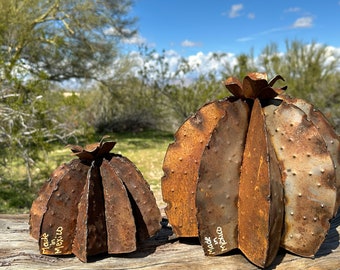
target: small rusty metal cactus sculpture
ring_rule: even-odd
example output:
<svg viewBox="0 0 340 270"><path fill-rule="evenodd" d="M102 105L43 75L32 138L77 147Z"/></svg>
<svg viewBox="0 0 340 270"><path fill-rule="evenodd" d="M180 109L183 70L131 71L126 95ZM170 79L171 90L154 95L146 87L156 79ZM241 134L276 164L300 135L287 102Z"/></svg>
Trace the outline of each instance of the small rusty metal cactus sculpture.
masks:
<svg viewBox="0 0 340 270"><path fill-rule="evenodd" d="M154 196L143 176L133 163L125 157L110 152L116 142L102 142L88 145L84 148L73 145L68 146L79 159L74 159L70 163L62 165L53 172L50 178L42 188L37 199L33 202L30 212L30 234L39 241L40 253L48 255L75 254L80 260L86 262L88 256L104 253L116 254L132 252L136 250L137 243L155 234L160 228L161 215Z"/></svg>
<svg viewBox="0 0 340 270"><path fill-rule="evenodd" d="M280 246L301 256L312 257L317 251L324 240L330 226L329 221L336 213L340 205L340 168L340 157L339 138L325 117L311 105L304 100L291 98L284 94L285 88L273 88L274 83L282 77L278 76L268 83L266 73L251 73L244 78L242 85L236 78L226 79L226 86L234 96L207 104L202 107L177 130L175 137L175 142L168 147L163 166L162 191L164 200L167 204L166 213L176 235L180 237L188 237L199 236L201 244L206 255L217 255L239 248L252 263L265 268L273 262Z"/></svg>

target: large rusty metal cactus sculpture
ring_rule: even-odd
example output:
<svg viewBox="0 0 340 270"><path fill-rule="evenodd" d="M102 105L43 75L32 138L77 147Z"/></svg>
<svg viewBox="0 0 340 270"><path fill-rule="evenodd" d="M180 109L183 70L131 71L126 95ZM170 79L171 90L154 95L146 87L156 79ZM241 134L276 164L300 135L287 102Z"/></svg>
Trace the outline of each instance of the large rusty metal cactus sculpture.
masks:
<svg viewBox="0 0 340 270"><path fill-rule="evenodd" d="M55 255L74 254L82 261L86 262L88 256L104 253L116 254L132 252L136 250L137 243L155 234L160 228L161 215L154 196L143 176L133 163L125 157L110 152L116 142L103 140L99 143L88 145L84 148L73 145L69 146L73 152L78 158L57 168L42 188L37 199L33 202L30 213L30 232L33 237L39 240L40 253L48 255Z"/></svg>
<svg viewBox="0 0 340 270"><path fill-rule="evenodd" d="M291 98L284 94L286 88L273 88L274 83L282 77L278 76L268 83L266 73L252 73L244 78L243 83L232 77L226 80L226 86L234 96L221 100L212 102L202 107L177 130L175 137L175 142L169 146L163 164L162 192L164 200L167 204L166 213L176 235L180 237L188 237L199 236L201 244L206 255L217 255L239 248L251 262L261 267L266 267L272 263L280 246L301 256L311 257L316 253L324 239L330 226L329 221L335 214L340 205L340 162L339 138L325 117L311 105L304 100Z"/></svg>

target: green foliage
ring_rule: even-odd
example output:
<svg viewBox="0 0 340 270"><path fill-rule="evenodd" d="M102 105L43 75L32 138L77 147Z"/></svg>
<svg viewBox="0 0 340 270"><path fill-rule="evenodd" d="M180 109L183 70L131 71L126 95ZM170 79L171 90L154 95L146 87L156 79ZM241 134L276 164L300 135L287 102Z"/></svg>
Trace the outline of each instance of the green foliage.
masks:
<svg viewBox="0 0 340 270"><path fill-rule="evenodd" d="M79 118L84 107L82 100L76 95L65 96L62 91L43 91L40 89L48 89L49 85L43 82L26 83L25 89L25 99L22 98L23 94L14 95L8 98L4 98L4 102L0 104L0 108L4 113L0 113L0 119L1 123L0 129L2 136L0 141L1 145L1 150L0 155L1 159L0 180L9 163L15 161L26 166L28 185L31 186L32 182L32 170L44 156L40 154L50 151L53 143L59 141L65 144L67 142L76 142L79 135L84 136L86 132L89 137L93 133L93 129L88 127L86 122L81 118Z"/></svg>
<svg viewBox="0 0 340 270"><path fill-rule="evenodd" d="M184 58L179 59L175 67L170 68L170 64L167 59L165 50L160 55L154 51L150 51L144 47L140 52L143 62L140 67L139 74L141 77L144 89L153 89L153 101L155 105L159 105L164 112L162 122L167 124L167 126L162 125L162 129L171 130L185 119L195 112L198 108L207 102L218 98L221 94L222 89L220 83L213 72L206 74L195 74L194 69L196 68L189 65L188 61Z"/></svg>
<svg viewBox="0 0 340 270"><path fill-rule="evenodd" d="M187 85L183 84L177 85L169 85L163 94L167 97L169 107L173 112L175 116L180 122L187 118L191 115L197 111L197 109L207 102L218 99L218 97L225 95L225 91L221 84L211 72L207 76L199 75L191 84Z"/></svg>
<svg viewBox="0 0 340 270"><path fill-rule="evenodd" d="M156 100L156 94L153 88L145 87L140 81L135 78L130 78L130 79L120 81L119 85L114 84L108 84L96 92L100 106L97 107L97 115L95 123L98 132L102 133L103 132L132 131L136 132L155 128L161 120L162 110Z"/></svg>
<svg viewBox="0 0 340 270"><path fill-rule="evenodd" d="M0 150L0 181L7 165L14 161L20 160L19 165L24 164L27 172L28 185L32 186L32 170L41 157L40 152L49 151L51 143L57 141L76 141L79 134L86 136L91 135L93 128L88 126L86 118L82 116L84 102L75 95L66 98L62 92L50 90L56 88L54 82L61 82L71 79L99 79L117 56L118 52L118 43L121 38L130 37L135 33L133 26L135 19L127 17L132 2L128 0L106 1L96 1L92 0L80 1L69 0L65 1L55 0L51 1L35 0L30 1L0 0Z"/></svg>
<svg viewBox="0 0 340 270"><path fill-rule="evenodd" d="M0 183L0 213L28 213L31 206L32 202L35 198L37 193L36 189L32 187L27 187L26 180L21 180L14 181L2 180Z"/></svg>
<svg viewBox="0 0 340 270"><path fill-rule="evenodd" d="M4 75L8 78L16 76L13 72L21 71L25 75L34 75L48 80L61 81L72 78L96 78L97 74L112 63L112 59L117 55L117 43L120 38L132 36L136 32L132 27L135 20L127 16L131 4L131 0L103 1L96 1L92 0L80 1L68 0L64 1L56 0L51 1L37 0L30 1L0 0L0 31L1 57L7 65L1 67L5 69Z"/></svg>
<svg viewBox="0 0 340 270"><path fill-rule="evenodd" d="M225 69L226 70L222 72L222 77L225 78L231 77L231 76L239 78L243 78L250 72L255 72L259 71L257 66L255 62L255 58L252 50L251 49L250 53L242 53L236 56L236 62L237 64L232 66L230 63L226 63ZM220 57L224 55L222 53L222 55Z"/></svg>
<svg viewBox="0 0 340 270"><path fill-rule="evenodd" d="M173 142L173 134L168 132L156 131L150 130L137 133L132 132L114 133L113 137L117 143L113 151L113 152L122 154L130 159L137 167L151 186L152 190L155 192L160 192L160 180L163 175L162 166L163 160L169 143Z"/></svg>
<svg viewBox="0 0 340 270"><path fill-rule="evenodd" d="M279 53L277 44L272 43L265 47L261 56L259 66L264 67L265 71L271 76L278 74L282 75L288 83L284 83L288 86L287 93L293 96L305 99L312 103L323 112L324 112L329 119L333 120L333 124L340 124L340 108L339 104L340 98L340 92L339 88L340 82L340 55L332 53L327 46L318 44L314 42L307 44L294 40L296 41L286 41L286 53Z"/></svg>
<svg viewBox="0 0 340 270"><path fill-rule="evenodd" d="M339 65L340 55L330 55L330 51L325 45L321 45L314 42L310 44L306 44L297 41L287 42L286 43L286 54L280 54L277 49L277 45L271 44L266 47L263 52L260 63L269 75L279 74L283 74L289 85L288 85L292 90L294 95L298 94L300 97L308 99L314 103L320 102L321 95L315 96L319 91L325 93L325 84L332 84L332 78L337 75L337 68Z"/></svg>

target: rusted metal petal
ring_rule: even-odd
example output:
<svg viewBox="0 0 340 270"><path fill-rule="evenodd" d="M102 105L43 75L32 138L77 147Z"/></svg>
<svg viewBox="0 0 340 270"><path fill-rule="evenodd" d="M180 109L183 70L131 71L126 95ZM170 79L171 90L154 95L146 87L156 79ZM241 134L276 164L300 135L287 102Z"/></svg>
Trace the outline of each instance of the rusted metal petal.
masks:
<svg viewBox="0 0 340 270"><path fill-rule="evenodd" d="M279 80L285 81L283 77L280 75L276 75L275 77L270 80L268 84L270 85L268 86L272 86L270 87L274 86L275 83Z"/></svg>
<svg viewBox="0 0 340 270"><path fill-rule="evenodd" d="M236 77L230 77L225 81L225 85L228 90L236 97L241 98L245 98L245 97L242 84Z"/></svg>
<svg viewBox="0 0 340 270"><path fill-rule="evenodd" d="M105 210L108 246L108 253L117 254L131 252L136 250L136 228L130 201L125 187L122 181L108 161L104 159L100 168L100 173L102 177L102 181L104 193L105 205Z"/></svg>
<svg viewBox="0 0 340 270"><path fill-rule="evenodd" d="M267 86L269 87L264 88L258 95L258 97L260 100L264 100L273 99L277 96L283 93L285 89L283 88L274 88Z"/></svg>
<svg viewBox="0 0 340 270"><path fill-rule="evenodd" d="M97 142L92 144L88 144L84 147L84 151L91 153L94 153L99 150L100 146L101 146L101 142Z"/></svg>
<svg viewBox="0 0 340 270"><path fill-rule="evenodd" d="M109 153L113 148L115 146L116 142L112 141L106 141L108 142L103 142L101 145L100 149L98 151L97 155L99 156L103 156L105 154Z"/></svg>
<svg viewBox="0 0 340 270"><path fill-rule="evenodd" d="M301 99L284 96L282 97L285 101L294 105L298 107L306 113L308 120L312 121L315 126L317 127L320 134L323 138L327 146L327 148L333 160L335 172L335 179L336 177L335 185L337 189L337 199L336 203L334 217L340 206L340 139L332 126L325 117L320 111L315 109L313 105Z"/></svg>
<svg viewBox="0 0 340 270"><path fill-rule="evenodd" d="M264 89L268 86L267 77L266 73L262 73L254 72L255 73L250 73L244 78L242 88L243 86L243 93L246 98L255 99L256 99L263 90Z"/></svg>
<svg viewBox="0 0 340 270"><path fill-rule="evenodd" d="M80 159L91 160L97 159L102 156L109 153L113 148L115 146L116 142L112 141L104 141L105 137L106 138L110 136L104 136L101 140L100 142L95 143L86 145L84 148L80 146L76 145L67 145L68 148L70 148L74 155L78 156Z"/></svg>
<svg viewBox="0 0 340 270"><path fill-rule="evenodd" d="M165 211L175 234L180 237L197 237L198 233L196 215L197 210L195 204L198 170L202 153L210 137L212 132L220 118L224 115L226 106L228 102L224 100L210 103L203 106L196 114L185 121L175 134L175 142L170 145L165 156L163 166L164 175L162 179L162 189L163 199L167 204Z"/></svg>
<svg viewBox="0 0 340 270"><path fill-rule="evenodd" d="M71 153L77 154L78 152L82 152L84 150L83 147L82 147L78 145L72 145L70 144L65 147L69 148L71 148L69 149L73 152Z"/></svg>
<svg viewBox="0 0 340 270"><path fill-rule="evenodd" d="M132 206L137 228L137 240L144 240L154 235L161 227L161 221L162 219L161 214L149 185L145 180L140 172L137 168L128 158L121 156L115 156L108 161L114 169L117 175L121 179L130 195L130 199Z"/></svg>
<svg viewBox="0 0 340 270"><path fill-rule="evenodd" d="M66 147L70 148L73 154L74 155L78 157L82 160L93 160L94 156L93 153L87 151L80 146L76 145L67 145Z"/></svg>
<svg viewBox="0 0 340 270"><path fill-rule="evenodd" d="M46 204L48 209L44 214L42 218L39 244L41 253L51 255L72 254L72 244L76 227L76 224L78 212L78 205L80 197L75 194L84 189L83 188L86 180L86 173L89 167L89 165L79 160L74 160L69 165L69 170L60 178L52 179L52 181L57 181L51 194Z"/></svg>
<svg viewBox="0 0 340 270"><path fill-rule="evenodd" d="M249 118L249 105L239 100L234 102L228 102L225 114L217 124L208 143L203 152L200 164L196 198L197 212L197 218L200 240L202 246L206 255L218 255L229 251L238 247L238 234L237 230L238 216L238 209L237 205L240 170Z"/></svg>
<svg viewBox="0 0 340 270"><path fill-rule="evenodd" d="M71 252L76 255L81 261L86 262L88 256L99 254L107 251L107 238L105 216L105 211L103 189L101 182L101 178L98 166L95 166L95 161L93 161L86 178L86 182L78 206L78 212L76 230Z"/></svg>
<svg viewBox="0 0 340 270"><path fill-rule="evenodd" d="M39 192L39 196L33 201L32 206L30 210L30 222L29 220L30 228L30 235L36 239L39 239L40 234L41 230L41 225L43 217L48 207L48 202L52 194L54 189L56 189L60 181L64 176L64 175L68 173L71 168L81 161L77 160L74 160L69 164L64 164L60 166L53 172L51 176L42 187Z"/></svg>
<svg viewBox="0 0 340 270"><path fill-rule="evenodd" d="M243 157L241 173L239 181L238 220L238 243L240 249L250 261L259 266L264 267L270 265L274 259L279 249L284 212L283 193L283 189L279 165L267 134L265 121L260 102L256 99L252 110Z"/></svg>
<svg viewBox="0 0 340 270"><path fill-rule="evenodd" d="M285 225L281 245L288 250L302 256L313 256L319 248L325 237L329 228L329 221L333 216L336 198L334 165L326 145L316 126L312 122L308 120L306 114L296 106L287 103L283 101L279 107L271 105L264 108L266 119L267 128L271 137L272 142L280 164L285 192Z"/></svg>
<svg viewBox="0 0 340 270"><path fill-rule="evenodd" d="M279 80L285 80L279 75L275 77L268 83L267 78L267 74L265 73L254 72L248 74L244 79L242 84L237 78L233 77L228 78L225 82L225 85L230 92L236 97L243 99L253 99L253 100L257 98L262 99L273 99L278 95L282 94L287 87L277 88L273 88L273 85Z"/></svg>

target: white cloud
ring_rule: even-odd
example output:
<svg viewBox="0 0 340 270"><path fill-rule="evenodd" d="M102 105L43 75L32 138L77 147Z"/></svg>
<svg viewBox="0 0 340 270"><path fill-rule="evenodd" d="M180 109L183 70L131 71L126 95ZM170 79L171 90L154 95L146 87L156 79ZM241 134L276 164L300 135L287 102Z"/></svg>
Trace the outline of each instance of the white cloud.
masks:
<svg viewBox="0 0 340 270"><path fill-rule="evenodd" d="M339 59L340 55L340 46L339 48L331 46L327 46L326 49L326 60L325 65L329 64L337 59ZM340 69L340 65L338 65L337 67L338 71ZM340 6L340 1L339 4Z"/></svg>
<svg viewBox="0 0 340 270"><path fill-rule="evenodd" d="M243 4L236 4L232 5L230 10L228 14L229 18L234 18L240 16L239 12L243 9Z"/></svg>
<svg viewBox="0 0 340 270"><path fill-rule="evenodd" d="M291 7L283 11L285 12L292 13L298 12L302 9L298 7Z"/></svg>
<svg viewBox="0 0 340 270"><path fill-rule="evenodd" d="M205 54L203 52L199 52L195 54L187 57L187 60L189 64L193 69L195 74L207 74L210 72L214 72L217 74L222 71L224 70L226 65L229 65L233 67L236 63L236 58L235 54L231 53L226 53L219 57L214 57L216 54L212 52L207 52L209 53Z"/></svg>
<svg viewBox="0 0 340 270"><path fill-rule="evenodd" d="M194 47L202 45L198 42L194 42L186 39L187 40L184 40L181 44L181 46L186 47Z"/></svg>
<svg viewBox="0 0 340 270"><path fill-rule="evenodd" d="M146 38L145 38L138 34L135 34L129 38L127 38L123 37L122 40L123 43L133 45L137 45L146 44L147 42ZM109 27L111 28L107 28L104 32L105 35L120 36L121 38L121 34L113 27ZM126 34L130 34L131 33L129 29L123 30Z"/></svg>
<svg viewBox="0 0 340 270"><path fill-rule="evenodd" d="M121 32L119 31L114 27L109 27L105 29L104 32L105 35L119 36L120 38L122 35L123 34L127 34L127 35L131 34L131 30L129 29L122 29Z"/></svg>
<svg viewBox="0 0 340 270"><path fill-rule="evenodd" d="M301 17L296 20L293 25L293 28L309 28L313 26L313 18L309 16L310 17Z"/></svg>
<svg viewBox="0 0 340 270"><path fill-rule="evenodd" d="M144 37L137 35L134 36L130 38L127 38L123 39L123 42L127 44L134 45L140 45L146 43L146 39Z"/></svg>
<svg viewBox="0 0 340 270"><path fill-rule="evenodd" d="M232 53L226 53L218 57L214 57L218 54L211 52L207 53L199 52L185 58L192 70L190 74L185 75L181 73L177 75L176 80L184 79L184 81L189 82L194 78L200 74L206 75L210 72L215 72L218 76L222 70L223 72L226 65L233 67L236 63L236 55ZM164 52L164 60L169 66L169 75L173 76L178 69L182 56L177 52L173 50L169 50ZM139 66L144 65L142 57L138 52L135 51L130 53L130 59L134 59ZM151 66L157 67L157 61L151 61L146 65ZM130 71L137 74L138 68ZM160 55L155 52L154 56L156 57ZM154 76L151 74L148 75L152 78Z"/></svg>
<svg viewBox="0 0 340 270"><path fill-rule="evenodd" d="M236 4L232 5L229 11L221 13L223 14L221 15L225 15L229 17L230 18L235 18L240 16L244 16L246 14L241 14L240 11L242 11L244 8L243 4L239 3L241 4ZM247 15L247 18L250 19L255 19L255 13L251 12L250 11Z"/></svg>
<svg viewBox="0 0 340 270"><path fill-rule="evenodd" d="M256 39L254 37L248 36L249 37L244 37L236 39L237 42L245 42L250 41Z"/></svg>

